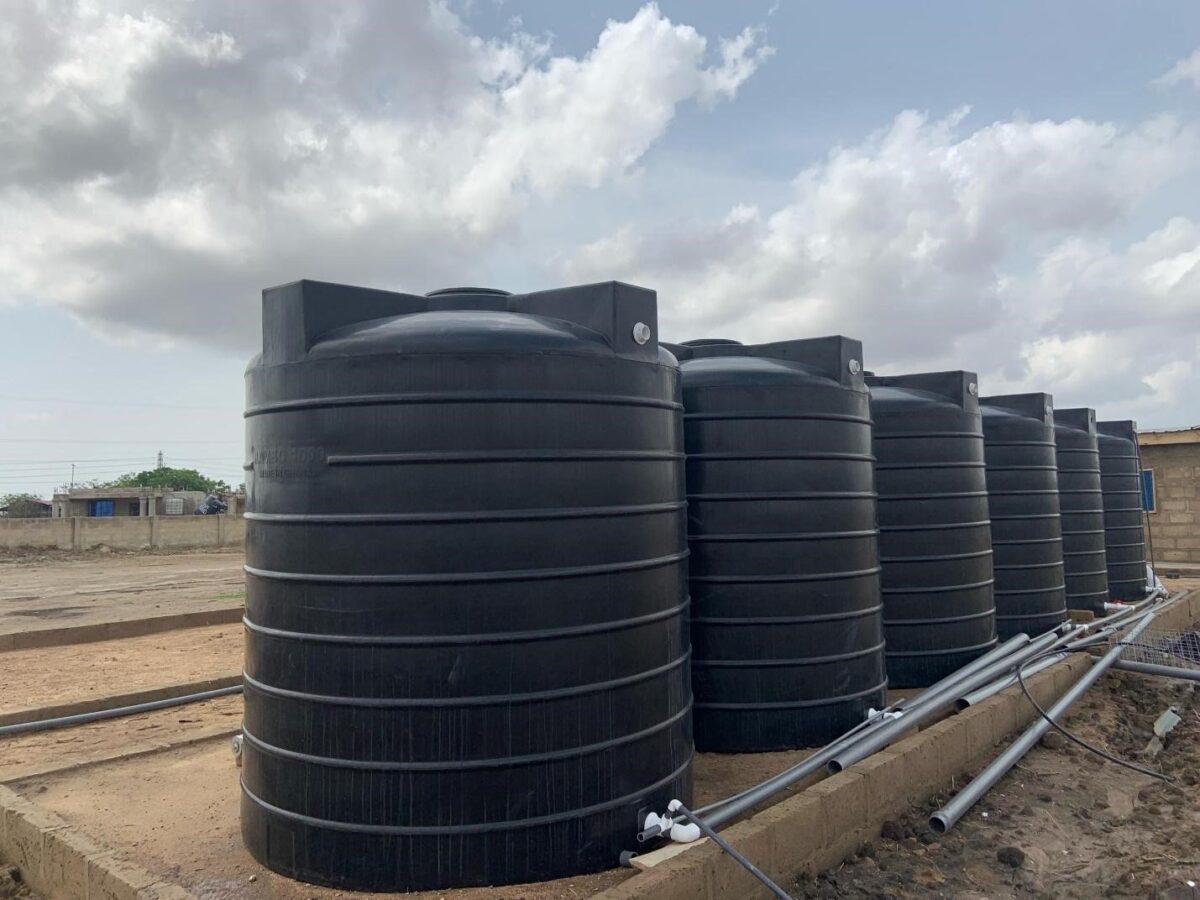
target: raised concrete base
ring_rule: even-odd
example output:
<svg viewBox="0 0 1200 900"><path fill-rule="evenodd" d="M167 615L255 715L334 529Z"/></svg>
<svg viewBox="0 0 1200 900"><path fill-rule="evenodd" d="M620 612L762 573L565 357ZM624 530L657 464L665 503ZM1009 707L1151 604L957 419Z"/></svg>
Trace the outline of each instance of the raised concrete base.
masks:
<svg viewBox="0 0 1200 900"><path fill-rule="evenodd" d="M7 788L0 786L0 856L18 868L24 881L34 890L53 897L76 898L80 900L195 900L194 895L177 885L160 880L144 868L123 858L115 851L95 843L59 817L46 811Z"/></svg>

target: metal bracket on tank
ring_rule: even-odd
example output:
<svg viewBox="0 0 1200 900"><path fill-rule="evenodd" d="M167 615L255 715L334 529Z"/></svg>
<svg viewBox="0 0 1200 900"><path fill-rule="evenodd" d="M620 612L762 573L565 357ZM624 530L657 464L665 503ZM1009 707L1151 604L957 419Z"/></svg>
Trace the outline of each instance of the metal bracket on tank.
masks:
<svg viewBox="0 0 1200 900"><path fill-rule="evenodd" d="M232 737L231 742L231 751L235 760L235 764L239 769L242 765L243 734L239 733Z"/></svg>

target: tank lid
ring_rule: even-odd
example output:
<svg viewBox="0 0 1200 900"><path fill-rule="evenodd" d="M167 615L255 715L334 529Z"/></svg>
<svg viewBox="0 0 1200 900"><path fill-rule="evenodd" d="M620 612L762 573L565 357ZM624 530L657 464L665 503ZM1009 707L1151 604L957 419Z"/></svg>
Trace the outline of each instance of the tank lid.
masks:
<svg viewBox="0 0 1200 900"><path fill-rule="evenodd" d="M511 296L510 292L500 289L464 286L439 289L429 292L425 296L429 298L451 296L472 296L505 297Z"/></svg>
<svg viewBox="0 0 1200 900"><path fill-rule="evenodd" d="M602 338L617 357L659 364L659 346L657 338L657 303L654 291L618 282L605 282L516 295L500 290L475 287L457 287L434 291L427 295L413 295L304 280L263 291L263 350L255 365L272 366L303 361L316 344L336 332L344 336L344 329L361 326L371 331L373 320L390 320L418 314L455 312L508 313L532 318L556 319L590 331Z"/></svg>
<svg viewBox="0 0 1200 900"><path fill-rule="evenodd" d="M997 395L979 398L980 406L985 416L994 413L1003 413L1014 414L1034 419L1050 426L1054 421L1053 401L1050 394L1039 392L1021 394Z"/></svg>
<svg viewBox="0 0 1200 900"><path fill-rule="evenodd" d="M742 342L731 339L706 338L683 341L681 346L690 347L717 346L742 346Z"/></svg>

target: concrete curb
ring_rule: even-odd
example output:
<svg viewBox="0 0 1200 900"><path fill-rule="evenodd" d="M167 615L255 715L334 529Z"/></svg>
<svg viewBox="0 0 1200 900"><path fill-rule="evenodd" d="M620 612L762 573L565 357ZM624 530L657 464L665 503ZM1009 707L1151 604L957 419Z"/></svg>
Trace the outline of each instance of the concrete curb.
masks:
<svg viewBox="0 0 1200 900"><path fill-rule="evenodd" d="M178 885L161 880L144 868L126 859L113 850L96 843L56 815L44 810L7 788L0 786L0 855L19 868L22 878L32 889L54 897L68 897L80 900L196 900L195 896Z"/></svg>
<svg viewBox="0 0 1200 900"><path fill-rule="evenodd" d="M0 769L0 784L13 784L47 776L76 771L94 766L188 747L218 739L228 740L242 731L240 726L219 725L199 730L181 739L168 741L132 743L121 748L96 754L90 758L30 765L24 768L13 768L5 772Z"/></svg>
<svg viewBox="0 0 1200 900"><path fill-rule="evenodd" d="M142 636L180 629L242 622L245 607L239 606L149 617L87 624L83 625L0 634L0 652L68 645Z"/></svg>
<svg viewBox="0 0 1200 900"><path fill-rule="evenodd" d="M190 682L179 683L121 694L90 698L86 700L40 707L31 707L0 711L0 726L30 722L99 711L168 699L237 685L242 682L242 673Z"/></svg>
<svg viewBox="0 0 1200 900"><path fill-rule="evenodd" d="M784 882L800 872L818 873L835 865L866 841L878 837L882 822L929 798L993 756L995 744L1036 716L1017 686L989 700L943 720L723 831L722 835L771 877ZM638 897L659 900L728 900L771 896L756 880L711 842L702 841L596 896L594 900L633 900ZM1090 663L1083 656L1070 658L1027 679L1032 693L1042 705L1051 703L1082 675Z"/></svg>

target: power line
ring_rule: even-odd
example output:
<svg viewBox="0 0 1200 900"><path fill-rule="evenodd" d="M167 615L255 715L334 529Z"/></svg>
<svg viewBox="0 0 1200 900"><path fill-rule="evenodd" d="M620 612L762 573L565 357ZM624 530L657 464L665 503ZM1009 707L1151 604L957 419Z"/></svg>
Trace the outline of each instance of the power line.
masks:
<svg viewBox="0 0 1200 900"><path fill-rule="evenodd" d="M0 459L0 465L9 464L42 463L89 463L110 462L117 463L141 460L142 456L134 457L85 458L49 459Z"/></svg>
<svg viewBox="0 0 1200 900"><path fill-rule="evenodd" d="M50 403L91 406L97 406L131 408L150 408L219 411L224 411L232 413L239 410L241 404L220 405L201 405L175 404L152 402L128 402L101 400L89 400L74 398L50 397L35 397L0 395L0 401Z"/></svg>
<svg viewBox="0 0 1200 900"><path fill-rule="evenodd" d="M81 444L138 445L205 444L232 444L239 445L243 444L243 440L209 440L205 439L183 440L130 439L124 440L78 439L65 439L53 437L38 437L36 438L0 438L0 442L9 443Z"/></svg>

